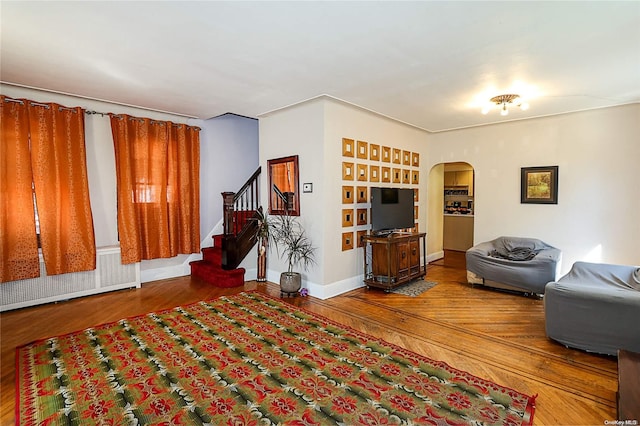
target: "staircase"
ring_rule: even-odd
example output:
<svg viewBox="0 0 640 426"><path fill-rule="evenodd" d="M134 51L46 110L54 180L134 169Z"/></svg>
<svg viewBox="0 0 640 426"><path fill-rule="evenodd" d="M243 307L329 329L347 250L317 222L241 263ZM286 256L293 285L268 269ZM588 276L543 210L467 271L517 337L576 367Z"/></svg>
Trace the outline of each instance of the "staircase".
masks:
<svg viewBox="0 0 640 426"><path fill-rule="evenodd" d="M222 268L222 257L223 253L222 248L223 235L216 235L212 237L214 243L212 247L207 247L202 249L203 259L201 260L190 262L192 276L200 279L213 285L213 286L227 288L232 287L236 287L244 285L244 278L245 268L239 268L227 270Z"/></svg>
<svg viewBox="0 0 640 426"><path fill-rule="evenodd" d="M223 214L223 225L224 233L213 237L214 242L213 247L202 248L203 260L190 262L191 270L191 275L218 287L236 287L244 285L244 277L245 269L237 267L256 243L256 232L258 225L256 219L256 213L261 207L259 206L258 179L262 168L258 168L237 193L229 192L222 193L224 209Z"/></svg>

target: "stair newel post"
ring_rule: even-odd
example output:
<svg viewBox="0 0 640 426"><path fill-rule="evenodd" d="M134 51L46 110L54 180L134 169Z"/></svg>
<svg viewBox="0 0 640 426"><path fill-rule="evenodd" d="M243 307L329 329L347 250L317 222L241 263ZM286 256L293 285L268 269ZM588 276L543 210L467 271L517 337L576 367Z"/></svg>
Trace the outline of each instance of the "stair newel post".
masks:
<svg viewBox="0 0 640 426"><path fill-rule="evenodd" d="M235 192L222 192L223 200L223 224L224 232L225 236L229 236L234 235L234 200Z"/></svg>

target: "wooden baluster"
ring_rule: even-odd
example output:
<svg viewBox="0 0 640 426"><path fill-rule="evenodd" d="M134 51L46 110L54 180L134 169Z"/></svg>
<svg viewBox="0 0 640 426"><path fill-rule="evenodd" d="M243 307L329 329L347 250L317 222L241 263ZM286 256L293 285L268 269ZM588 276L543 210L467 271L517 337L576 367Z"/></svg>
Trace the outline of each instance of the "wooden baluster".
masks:
<svg viewBox="0 0 640 426"><path fill-rule="evenodd" d="M235 193L231 192L222 192L223 200L223 228L225 236L234 235L234 199Z"/></svg>
<svg viewBox="0 0 640 426"><path fill-rule="evenodd" d="M254 196L254 200L255 198L254 205L254 210L258 210L259 202L260 202L259 193L259 186L256 180L254 187L253 186Z"/></svg>

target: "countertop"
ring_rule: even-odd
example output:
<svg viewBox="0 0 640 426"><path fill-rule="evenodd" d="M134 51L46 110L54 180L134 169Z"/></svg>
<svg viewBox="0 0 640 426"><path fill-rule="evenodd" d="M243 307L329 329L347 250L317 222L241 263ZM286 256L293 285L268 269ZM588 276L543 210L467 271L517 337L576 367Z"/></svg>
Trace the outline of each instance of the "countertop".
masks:
<svg viewBox="0 0 640 426"><path fill-rule="evenodd" d="M445 216L456 217L474 217L474 215L472 214L465 214L447 213L442 214Z"/></svg>

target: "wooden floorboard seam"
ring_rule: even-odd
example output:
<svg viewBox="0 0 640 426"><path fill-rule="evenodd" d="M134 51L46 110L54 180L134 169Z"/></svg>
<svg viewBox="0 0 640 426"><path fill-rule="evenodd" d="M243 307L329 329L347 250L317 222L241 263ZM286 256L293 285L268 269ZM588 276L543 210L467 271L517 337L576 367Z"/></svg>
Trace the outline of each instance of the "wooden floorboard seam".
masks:
<svg viewBox="0 0 640 426"><path fill-rule="evenodd" d="M548 358L552 358L558 361L565 363L569 362L574 365L578 365L583 369L613 379L617 378L617 372L602 369L595 367L591 364L584 363L578 360L569 360L565 357L555 354L533 347L520 344L495 335L465 328L452 323L430 318L423 317L410 312L404 311L394 307L390 307L376 301L364 300L356 296L347 296L368 304L372 304L405 316L409 316L419 321L428 322L466 334L472 334L478 337L500 341L501 344L536 354Z"/></svg>
<svg viewBox="0 0 640 426"><path fill-rule="evenodd" d="M489 360L485 357L480 357L445 343L430 340L422 335L396 327L392 324L369 318L366 320L381 328L388 328L405 335L409 336L426 344L435 346L453 353L458 354L503 370L515 375L525 377L533 382L543 384L581 398L586 401L594 403L609 408L615 408L615 402L612 402L595 394L584 392L568 386L564 386L550 380L544 379L540 376L525 372L516 368L512 368L502 363ZM356 319L363 320L362 316L358 316L338 307L330 305L325 305L320 301L317 303L323 305L327 308L338 311L342 314ZM416 318L422 321L428 320L441 326L449 326L436 320L418 317ZM501 342L509 344L507 346L519 346L521 350L528 351L529 348L510 344L513 342ZM476 336L493 339L494 337L475 332ZM459 331L469 334L469 330L465 329L460 329ZM546 357L550 354L542 352L539 355ZM596 373L600 373L604 371L597 368ZM613 376L614 380L618 376L614 374ZM604 374L609 378L610 374ZM454 329L457 327L448 327ZM407 313L402 312L403 315Z"/></svg>

